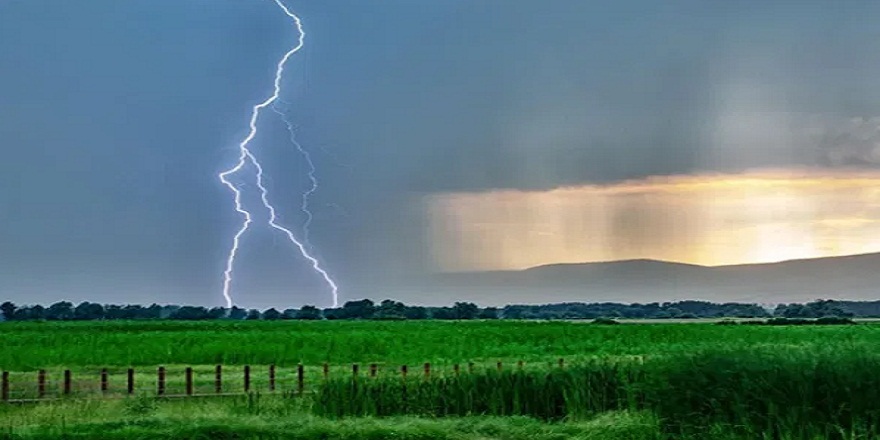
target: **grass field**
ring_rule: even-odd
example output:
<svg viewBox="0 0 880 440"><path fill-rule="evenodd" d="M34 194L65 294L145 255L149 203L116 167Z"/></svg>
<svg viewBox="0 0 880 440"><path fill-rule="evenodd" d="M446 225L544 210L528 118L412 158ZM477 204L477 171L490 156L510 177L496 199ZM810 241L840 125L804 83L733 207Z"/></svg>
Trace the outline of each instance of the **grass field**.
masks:
<svg viewBox="0 0 880 440"><path fill-rule="evenodd" d="M289 368L301 362L307 365L364 363L377 362L389 365L416 364L427 362L450 365L457 362L507 360L543 361L559 357L581 357L679 354L714 348L785 347L807 349L833 344L838 347L854 347L875 351L880 347L880 326L871 325L816 327L723 326L699 324L601 326L582 322L472 321L351 322L347 321L299 322L295 321L250 322L76 322L0 323L0 337L4 349L0 351L0 370L31 371L48 367L113 367L173 365L267 365L272 363Z"/></svg>
<svg viewBox="0 0 880 440"><path fill-rule="evenodd" d="M25 397L35 391L35 370L47 369L51 391L57 391L61 369L73 369L80 397L95 395L99 368L109 368L112 393L123 388L125 368L136 367L142 396L122 399L68 399L36 405L0 405L0 438L415 438L424 439L609 438L645 439L674 438L875 438L880 416L880 326L868 323L850 326L725 326L702 323L596 325L582 322L475 321L471 322L148 322L0 323L0 370L11 371L13 393ZM195 368L197 391L212 391L213 364L223 364L229 390L241 387L241 366L252 364L253 387L260 395L226 398L156 399L151 397L157 365L167 367L169 393L182 392L183 368ZM309 393L296 398L284 392L293 389L295 365L306 366ZM267 364L278 364L278 393L266 394ZM451 365L475 362L475 372L454 376ZM379 378L364 378L367 363L380 364ZM321 363L332 363L331 381L322 380ZM432 362L431 380L421 376L421 363ZM412 372L405 383L400 377L399 366L408 364ZM351 363L362 364L361 378L352 380ZM558 358L566 358L564 370L555 365ZM495 366L499 360L505 367L500 374Z"/></svg>

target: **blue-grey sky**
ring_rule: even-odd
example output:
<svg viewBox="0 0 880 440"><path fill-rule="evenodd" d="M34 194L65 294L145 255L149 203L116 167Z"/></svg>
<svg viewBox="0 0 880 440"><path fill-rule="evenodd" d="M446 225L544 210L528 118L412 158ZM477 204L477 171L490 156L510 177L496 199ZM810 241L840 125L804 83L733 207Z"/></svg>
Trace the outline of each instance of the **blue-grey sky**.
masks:
<svg viewBox="0 0 880 440"><path fill-rule="evenodd" d="M880 53L871 47L880 35L876 24L880 3L865 1L769 2L517 0L436 1L290 0L286 2L302 19L307 33L305 48L290 61L283 91L302 144L313 152L322 186L314 198L313 242L323 263L340 282L342 299L373 296L432 270L424 204L430 194L511 189L531 190L711 171L734 172L753 167L873 165L880 103ZM221 274L230 236L241 223L215 174L234 163L237 143L245 136L250 107L268 95L275 63L296 38L295 29L271 0L0 0L0 293L0 298L22 302L81 301L221 304ZM295 306L304 303L327 304L326 289L282 238L259 227L245 238L234 290L236 301L245 306ZM265 165L273 197L284 223L297 230L299 194L307 185L304 166L275 115L265 113L253 148ZM864 117L859 134L847 123Z"/></svg>

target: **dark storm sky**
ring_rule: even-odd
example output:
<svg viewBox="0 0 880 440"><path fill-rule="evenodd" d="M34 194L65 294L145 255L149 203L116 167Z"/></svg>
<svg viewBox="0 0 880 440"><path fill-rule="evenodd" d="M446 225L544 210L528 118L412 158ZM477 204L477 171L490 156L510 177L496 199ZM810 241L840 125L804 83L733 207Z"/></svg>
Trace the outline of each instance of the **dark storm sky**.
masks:
<svg viewBox="0 0 880 440"><path fill-rule="evenodd" d="M872 164L880 109L880 52L872 47L880 34L875 22L880 5L874 2L654 1L589 2L576 0L382 1L311 0L287 3L304 19L307 46L290 62L283 87L301 143L313 152L322 186L314 198L313 242L321 259L339 281L344 301L428 272L422 199L425 194L505 188L534 189L703 171L732 171L761 166ZM215 174L234 163L237 143L245 136L250 107L267 96L276 60L293 44L296 30L271 0L92 0L88 1L0 0L0 285L0 298L23 302L80 301L219 304L223 264L230 237L240 222ZM327 302L326 289L282 238L259 227L245 239L234 290L237 302L245 306L292 306ZM266 113L253 147L266 167L274 201L285 224L300 226L299 193L307 186L302 160L287 142L284 127L272 113ZM842 121L865 117L856 130Z"/></svg>

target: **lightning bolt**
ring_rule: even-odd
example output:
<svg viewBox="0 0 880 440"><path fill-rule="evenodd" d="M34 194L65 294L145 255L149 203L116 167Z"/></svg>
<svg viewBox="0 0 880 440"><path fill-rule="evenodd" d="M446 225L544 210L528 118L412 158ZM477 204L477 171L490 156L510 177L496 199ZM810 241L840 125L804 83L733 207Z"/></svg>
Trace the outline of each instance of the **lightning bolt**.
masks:
<svg viewBox="0 0 880 440"><path fill-rule="evenodd" d="M282 120L286 125L290 136L290 141L296 148L305 161L308 167L307 175L310 181L310 187L302 193L301 204L301 210L305 215L305 220L302 225L303 235L303 241L307 248L312 249L312 245L310 241L310 226L313 219L313 215L309 207L309 198L318 190L318 181L316 175L316 168L311 158L311 154L296 140L296 133L292 121L290 121L286 113L278 109L275 104L271 107L275 113L279 115Z"/></svg>
<svg viewBox="0 0 880 440"><path fill-rule="evenodd" d="M276 210L269 200L268 190L263 183L263 168L248 146L256 136L258 131L257 124L261 111L270 106L278 100L281 92L281 83L287 61L303 47L305 35L300 18L296 15L280 0L273 0L295 24L299 35L297 44L286 53L277 64L272 95L253 107L249 123L249 132L245 139L239 144L239 155L238 160L232 168L222 172L218 176L221 182L233 192L235 211L242 215L244 219L242 225L233 237L232 244L227 258L224 272L223 293L228 308L232 308L233 302L230 292L232 281L235 261L240 245L241 239L252 222L252 214L243 207L241 200L242 193L240 189L230 181L229 177L239 172L249 163L256 169L256 181L262 203L269 213L269 226L285 234L290 241L298 248L302 256L309 261L316 272L320 274L331 290L333 307L338 307L338 286L320 264L290 230L278 224Z"/></svg>

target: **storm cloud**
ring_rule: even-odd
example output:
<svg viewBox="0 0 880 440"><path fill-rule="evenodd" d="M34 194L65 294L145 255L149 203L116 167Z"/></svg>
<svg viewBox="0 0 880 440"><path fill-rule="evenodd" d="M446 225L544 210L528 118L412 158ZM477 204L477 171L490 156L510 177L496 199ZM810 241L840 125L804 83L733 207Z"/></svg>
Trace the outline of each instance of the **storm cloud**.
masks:
<svg viewBox="0 0 880 440"><path fill-rule="evenodd" d="M289 3L303 18L307 33L306 48L291 64L284 88L301 143L313 151L322 185L314 199L313 241L323 262L340 280L342 299L356 298L432 270L424 202L435 194L494 190L538 190L673 175L738 172L762 167L875 167L880 95L880 55L864 42L873 40L880 3L866 1L776 2L627 1L602 4L572 0L551 1L499 0L427 2L333 0ZM87 300L218 304L224 250L239 220L215 174L234 161L235 145L245 133L249 106L266 94L275 61L295 35L270 2L154 0L78 2L0 2L0 178L0 292L16 301ZM238 297L245 306L283 306L326 301L321 285L305 265L264 231L247 239ZM287 143L284 125L272 117L264 119L255 147L267 169L273 196L286 225L300 225L299 194L307 184L304 164Z"/></svg>

